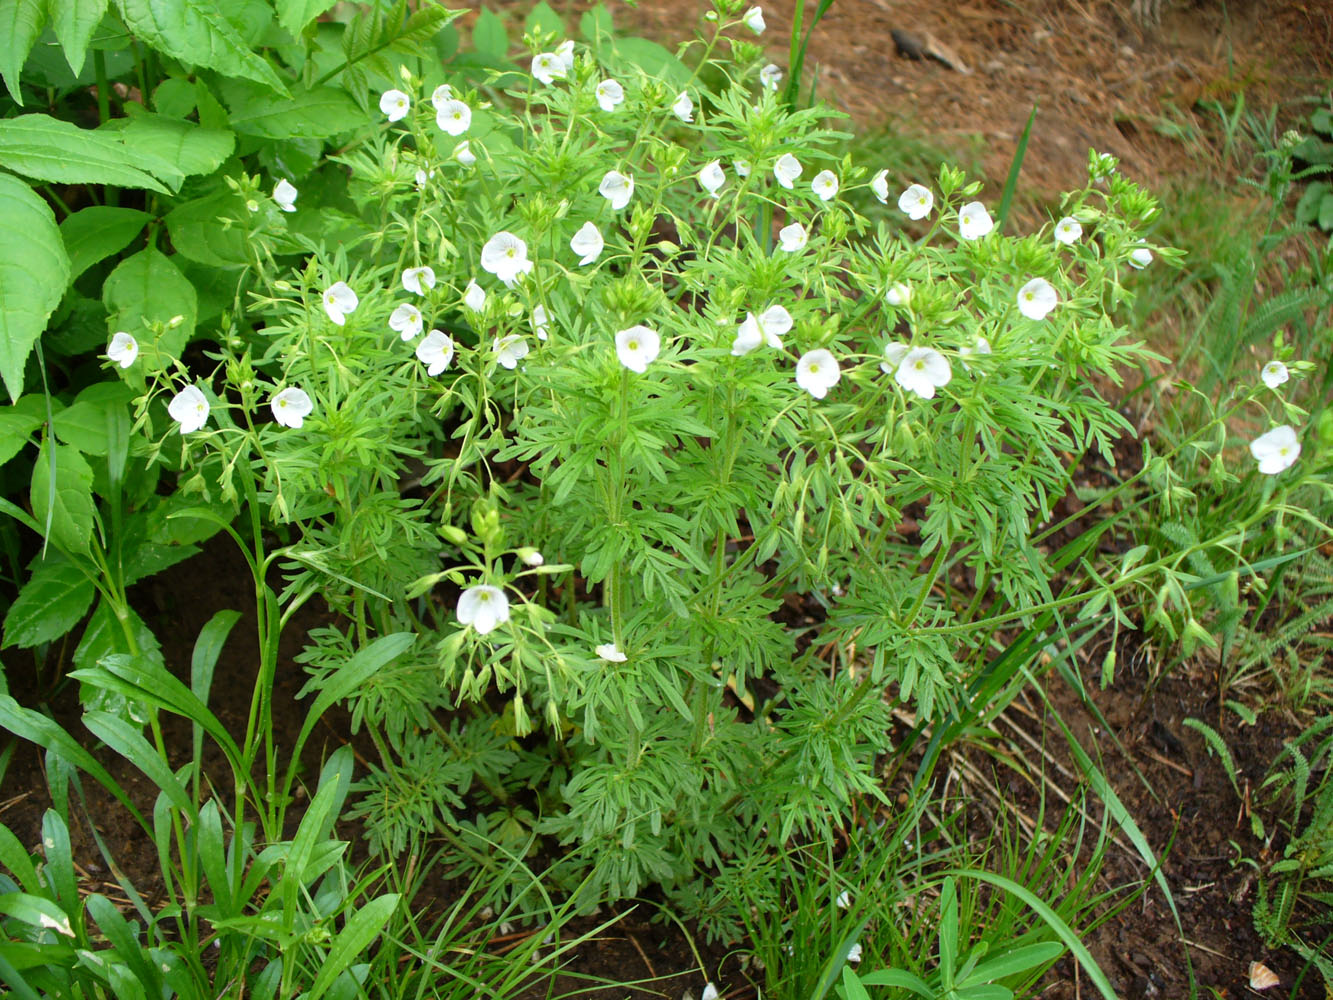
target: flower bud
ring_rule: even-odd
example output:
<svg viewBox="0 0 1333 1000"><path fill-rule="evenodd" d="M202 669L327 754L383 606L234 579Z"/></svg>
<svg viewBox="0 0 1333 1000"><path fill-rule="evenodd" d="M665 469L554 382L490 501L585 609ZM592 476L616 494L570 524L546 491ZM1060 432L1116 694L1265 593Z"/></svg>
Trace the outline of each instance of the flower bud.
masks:
<svg viewBox="0 0 1333 1000"><path fill-rule="evenodd" d="M175 329L182 325L184 321L184 316L179 314L172 317L167 324L168 329Z"/></svg>
<svg viewBox="0 0 1333 1000"><path fill-rule="evenodd" d="M523 563L530 567L540 567L544 562L544 557L540 551L531 547L522 547L516 550L516 554Z"/></svg>
<svg viewBox="0 0 1333 1000"><path fill-rule="evenodd" d="M456 546L462 546L467 541L467 535L463 530L452 524L442 524L438 529L439 534L447 541Z"/></svg>

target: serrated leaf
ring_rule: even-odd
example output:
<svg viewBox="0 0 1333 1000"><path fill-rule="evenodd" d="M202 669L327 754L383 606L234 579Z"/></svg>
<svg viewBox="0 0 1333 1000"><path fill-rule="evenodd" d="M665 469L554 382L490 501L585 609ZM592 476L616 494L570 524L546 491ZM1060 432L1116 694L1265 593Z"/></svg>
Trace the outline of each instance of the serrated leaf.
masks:
<svg viewBox="0 0 1333 1000"><path fill-rule="evenodd" d="M28 580L23 586L5 617L3 647L30 648L59 638L69 632L86 614L95 594L94 586L77 564L56 550L48 550L44 559L40 559Z"/></svg>
<svg viewBox="0 0 1333 1000"><path fill-rule="evenodd" d="M298 89L289 97L277 100L263 89L242 81L233 80L222 83L222 96L229 110L229 123L239 133L275 139L284 139L297 137L323 139L367 124L367 115L343 90L331 87L318 87L310 90Z"/></svg>
<svg viewBox="0 0 1333 1000"><path fill-rule="evenodd" d="M540 0L528 14L525 23L526 31L530 33L537 31L564 37L565 27L560 15L555 12L545 0Z"/></svg>
<svg viewBox="0 0 1333 1000"><path fill-rule="evenodd" d="M205 128L193 123L143 111L114 123L127 149L140 165L168 184L174 190L178 190L185 176L212 173L230 156L235 144L235 135L230 131Z"/></svg>
<svg viewBox="0 0 1333 1000"><path fill-rule="evenodd" d="M93 476L90 467L75 448L52 443L49 438L41 447L33 472L30 498L34 519L45 528L49 524L49 539L68 552L85 552L88 548L92 530L94 510L91 489Z"/></svg>
<svg viewBox="0 0 1333 1000"><path fill-rule="evenodd" d="M472 34L473 46L476 52L496 60L504 61L508 51L508 39L503 22L498 15L487 9L483 9L478 15L474 25Z"/></svg>
<svg viewBox="0 0 1333 1000"><path fill-rule="evenodd" d="M46 23L47 15L44 0L0 0L0 72L12 97L21 106L23 102L20 91L19 79L22 67L33 45Z"/></svg>
<svg viewBox="0 0 1333 1000"><path fill-rule="evenodd" d="M24 369L28 356L69 284L70 265L52 210L23 181L11 175L0 173L0 372L13 400L22 393Z"/></svg>
<svg viewBox="0 0 1333 1000"><path fill-rule="evenodd" d="M263 84L286 96L287 89L270 64L251 49L237 28L224 17L218 5L210 0L116 0L116 5L131 32L167 54L192 64L205 66L229 76L243 77Z"/></svg>
<svg viewBox="0 0 1333 1000"><path fill-rule="evenodd" d="M93 33L105 14L108 0L48 0L48 11L54 31L72 71L77 75L82 71L89 42Z"/></svg>
<svg viewBox="0 0 1333 1000"><path fill-rule="evenodd" d="M222 219L235 217L244 210L244 202L240 195L224 189L207 196L184 203L171 211L165 219L173 245L179 254L191 260L214 267L229 269L244 268L248 263L246 231L237 226L224 226Z"/></svg>
<svg viewBox="0 0 1333 1000"><path fill-rule="evenodd" d="M140 167L126 148L122 136L110 131L82 129L44 114L28 114L0 122L0 165L11 171L36 180L75 184L80 183L109 184L124 187L139 187L166 194L168 190L146 170Z"/></svg>
<svg viewBox="0 0 1333 1000"><path fill-rule="evenodd" d="M193 335L197 316L197 295L193 286L171 259L150 247L122 261L108 277L103 288L103 299L108 311L108 330L123 330L138 338L141 354L160 351L162 361L178 359L183 348ZM183 317L178 327L164 329L159 338L149 336L148 325L159 322L166 328L175 316Z"/></svg>
<svg viewBox="0 0 1333 1000"><path fill-rule="evenodd" d="M75 280L92 265L122 250L129 245L143 229L152 215L135 209L97 205L78 210L61 222L59 227L70 263L70 281Z"/></svg>
<svg viewBox="0 0 1333 1000"><path fill-rule="evenodd" d="M16 454L29 442L32 432L42 424L44 417L39 413L10 406L0 407L0 466Z"/></svg>
<svg viewBox="0 0 1333 1000"><path fill-rule="evenodd" d="M286 0L278 6L278 19L280 26L295 36L299 36L305 27L316 17L330 8L337 0Z"/></svg>
<svg viewBox="0 0 1333 1000"><path fill-rule="evenodd" d="M52 422L52 428L60 442L75 447L83 454L104 457L108 454L115 423L121 424L116 437L123 437L129 433L129 405L135 393L119 381L95 383L83 390L72 404L54 415Z"/></svg>

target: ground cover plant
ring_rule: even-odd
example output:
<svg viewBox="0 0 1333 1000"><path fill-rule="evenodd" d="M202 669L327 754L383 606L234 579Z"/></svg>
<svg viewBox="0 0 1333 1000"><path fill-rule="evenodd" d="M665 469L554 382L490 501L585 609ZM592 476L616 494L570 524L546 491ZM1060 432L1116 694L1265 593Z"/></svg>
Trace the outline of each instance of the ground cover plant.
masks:
<svg viewBox="0 0 1333 1000"><path fill-rule="evenodd" d="M347 24L255 4L252 21L163 26L127 3L76 38L52 25L68 68L12 55L6 79L17 101L27 73L76 107L79 38L94 46L99 129L28 111L0 122L17 176L0 175L16 212L5 275L8 566L18 592L5 617L5 646L26 649L50 690L77 681L87 730L161 789L142 825L160 855L170 906L136 907L143 929L71 887L65 842L80 772L139 809L102 764L36 708L0 702L5 728L47 748L55 802L40 875L21 843L6 838L6 983L68 996L105 987L193 995L252 976L259 994L518 988L514 965L467 964L453 955L461 920L484 943L508 918L549 925L657 886L673 916L724 942L747 932L775 991L1012 996L1070 949L1105 995L1112 992L1077 937L1095 916L1093 885L1037 846L1014 851L1000 871L950 830L952 805L932 802L932 771L946 749L1030 682L1051 641L1079 644L1098 627L1133 628L1139 601L1171 640L1211 642L1191 594L1251 577L1284 540L1270 522L1327 531L1302 497L1326 489L1327 433L1279 386L1312 368L1283 350L1135 475L1087 500L1106 520L1069 538L1055 512L1088 455L1110 462L1129 425L1107 394L1128 371L1157 360L1127 325L1137 271L1170 266L1175 254L1147 239L1159 206L1100 153L1050 223L1023 232L957 168L908 178L842 153L846 124L802 89L803 26L794 30L787 76L752 41L766 29L760 8L719 0L681 53L621 36L600 7L572 29L544 6L528 17L519 61L499 19L478 17L467 49L441 7L360 12ZM187 680L175 678L125 592L220 531L243 551L255 591L258 673L244 734L230 733L208 708L213 664L236 616L220 616L200 634ZM1104 561L1097 547L1145 482L1178 504L1185 459L1237 491L1234 514L1185 540L1167 530ZM338 613L301 651L310 707L296 735L273 728L279 637L295 615L316 601ZM420 857L485 890L486 903L422 922L407 901ZM375 751L362 768L341 750L301 777L301 749L320 716L340 704ZM909 804L873 842L829 864L826 846L894 810L881 785L884 767L911 778ZM105 53L134 51L133 78L157 109L110 116ZM371 862L353 867L337 820L359 821ZM96 603L64 677L51 654ZM66 183L145 189L129 209L116 187L74 189L104 203L74 210ZM170 716L188 721L189 751L169 745ZM1220 551L1235 557L1222 580L1198 567ZM856 886L852 859L895 892ZM522 861L540 850L555 859L537 880ZM216 775L202 769L206 741L226 763ZM1244 440L1226 436L1242 411L1254 420ZM171 134L177 161L145 156ZM897 907L914 910L910 935L894 928ZM892 735L895 710L913 721L904 738ZM793 594L812 614L782 615Z"/></svg>

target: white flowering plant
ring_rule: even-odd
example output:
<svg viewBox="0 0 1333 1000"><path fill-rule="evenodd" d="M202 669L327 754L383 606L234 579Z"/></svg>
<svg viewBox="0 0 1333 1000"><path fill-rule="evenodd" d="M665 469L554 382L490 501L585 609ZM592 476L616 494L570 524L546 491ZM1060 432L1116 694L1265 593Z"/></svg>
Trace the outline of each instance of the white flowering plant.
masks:
<svg viewBox="0 0 1333 1000"><path fill-rule="evenodd" d="M876 759L891 751L890 710L903 705L925 725L966 715L998 629L1041 626L1145 578L1089 579L1039 536L1085 455L1111 456L1130 426L1099 389L1150 357L1119 317L1140 266L1163 267L1173 252L1145 242L1155 200L1094 157L1089 181L1049 223L1021 232L956 168L913 178L856 158L830 109L798 107L752 39L765 22L736 0L718 0L685 62L646 41L615 39L604 11L587 15L575 40L545 14L530 22L523 59L509 61L484 17L476 33L494 67L486 78L405 64L369 102L365 133L332 158L345 183L339 206L304 230L286 224L291 191L274 189L272 211L232 218L246 229L248 297L236 297L218 338L190 359L135 366L126 343L112 342L107 359L137 387L136 423L144 456L180 465L179 491L197 501L267 513L281 542L263 559L287 575L275 603L289 610L319 595L343 618L313 633L302 657L318 689L375 636L415 633L417 641L348 693L354 725L368 727L379 751L356 806L375 849L395 854L435 833L526 849L540 833L566 846L554 876L592 903L658 882L699 913L703 874L797 835L828 835L864 796L880 796ZM245 175L237 191L264 189Z"/></svg>

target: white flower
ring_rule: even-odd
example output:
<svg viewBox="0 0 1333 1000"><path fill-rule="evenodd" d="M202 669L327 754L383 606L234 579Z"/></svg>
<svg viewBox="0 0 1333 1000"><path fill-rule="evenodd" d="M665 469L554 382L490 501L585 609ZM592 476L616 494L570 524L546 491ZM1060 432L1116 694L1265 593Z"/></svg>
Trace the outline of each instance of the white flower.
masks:
<svg viewBox="0 0 1333 1000"><path fill-rule="evenodd" d="M781 186L787 189L792 189L796 180L801 176L802 167L798 160L790 153L785 153L777 160L773 168L775 176Z"/></svg>
<svg viewBox="0 0 1333 1000"><path fill-rule="evenodd" d="M839 367L832 353L825 349L819 348L806 353L798 360L796 371L796 383L817 399L823 399L830 388L840 380Z"/></svg>
<svg viewBox="0 0 1333 1000"><path fill-rule="evenodd" d="M550 85L557 79L566 78L567 70L564 62L557 53L549 52L539 54L533 58L531 65L532 75L545 85Z"/></svg>
<svg viewBox="0 0 1333 1000"><path fill-rule="evenodd" d="M807 245L808 235L804 226L798 223L793 223L779 230L779 245L781 250L788 252L796 252L801 250Z"/></svg>
<svg viewBox="0 0 1333 1000"><path fill-rule="evenodd" d="M402 284L405 290L420 296L426 295L428 290L433 289L436 284L436 277L432 268L428 266L406 268L402 276Z"/></svg>
<svg viewBox="0 0 1333 1000"><path fill-rule="evenodd" d="M920 347L910 349L903 355L895 373L895 381L904 389L927 399L934 397L936 388L946 385L951 379L951 368L946 358L937 351L931 348ZM886 347L886 358L889 353Z"/></svg>
<svg viewBox="0 0 1333 1000"><path fill-rule="evenodd" d="M836 196L839 186L838 178L832 171L826 169L817 174L811 183L812 189L821 200L827 202Z"/></svg>
<svg viewBox="0 0 1333 1000"><path fill-rule="evenodd" d="M1261 378L1265 385L1272 389L1275 389L1289 380L1289 373L1286 365L1279 360L1272 360L1263 366L1261 370ZM127 367L129 362L122 362L122 367ZM117 333L117 337L123 336Z"/></svg>
<svg viewBox="0 0 1333 1000"><path fill-rule="evenodd" d="M530 547L524 547L516 550L516 554L525 565L532 568L536 568L542 566L545 560L543 554L537 549Z"/></svg>
<svg viewBox="0 0 1333 1000"><path fill-rule="evenodd" d="M1294 429L1285 425L1272 429L1250 443L1250 451L1259 464L1259 472L1270 475L1280 473L1294 464L1301 452L1301 447Z"/></svg>
<svg viewBox="0 0 1333 1000"><path fill-rule="evenodd" d="M887 179L888 175L888 169L882 169L873 176L870 186L876 198L882 203L887 203L889 192Z"/></svg>
<svg viewBox="0 0 1333 1000"><path fill-rule="evenodd" d="M422 191L428 184L429 180L435 176L434 169L428 172L422 168L418 168L415 172L414 178L417 189Z"/></svg>
<svg viewBox="0 0 1333 1000"><path fill-rule="evenodd" d="M570 246L573 252L580 255L579 266L586 266L596 261L604 249L604 240L599 230L592 222L588 221L584 223L571 239Z"/></svg>
<svg viewBox="0 0 1333 1000"><path fill-rule="evenodd" d="M738 176L745 177L749 176L752 168L749 159L737 158L733 160L733 166Z"/></svg>
<svg viewBox="0 0 1333 1000"><path fill-rule="evenodd" d="M464 140L456 146L452 157L458 162L464 166L471 166L475 164L477 159L476 155L470 150L470 140Z"/></svg>
<svg viewBox="0 0 1333 1000"><path fill-rule="evenodd" d="M974 355L991 355L992 347L988 339L978 334L974 339L973 344L959 347L958 353L965 369L971 370L965 359Z"/></svg>
<svg viewBox="0 0 1333 1000"><path fill-rule="evenodd" d="M125 332L118 332L113 335L107 350L107 357L124 369L129 368L137 358L139 349L136 339L131 335ZM1283 381L1285 381L1285 369Z"/></svg>
<svg viewBox="0 0 1333 1000"><path fill-rule="evenodd" d="M693 122L693 115L694 105L687 91L682 91L678 96L672 106L673 113L682 121L688 123Z"/></svg>
<svg viewBox="0 0 1333 1000"><path fill-rule="evenodd" d="M401 338L404 342L411 340L422 333L424 325L423 317L419 309L409 303L403 303L396 307L389 317L388 323L390 328L400 333Z"/></svg>
<svg viewBox="0 0 1333 1000"><path fill-rule="evenodd" d="M768 63L761 70L759 76L762 87L768 90L777 91L784 73L775 63Z"/></svg>
<svg viewBox="0 0 1333 1000"><path fill-rule="evenodd" d="M549 317L546 309L544 305L538 304L534 309L531 316L531 325L539 340L544 341L548 339L548 329Z"/></svg>
<svg viewBox="0 0 1333 1000"><path fill-rule="evenodd" d="M455 344L451 338L438 329L432 329L417 346L415 353L417 358L426 365L428 375L435 376L444 371L452 361L455 351Z"/></svg>
<svg viewBox="0 0 1333 1000"><path fill-rule="evenodd" d="M632 177L615 170L610 170L604 176L599 186L599 193L610 202L613 209L620 210L626 207L633 194L634 188L634 181Z"/></svg>
<svg viewBox="0 0 1333 1000"><path fill-rule="evenodd" d="M485 309L486 295L483 289L476 284L475 280L470 280L463 294L464 305L468 308L479 313Z"/></svg>
<svg viewBox="0 0 1333 1000"><path fill-rule="evenodd" d="M397 122L406 116L409 112L411 104L409 95L399 90L393 89L382 94L379 105L381 111L386 115L389 122Z"/></svg>
<svg viewBox="0 0 1333 1000"><path fill-rule="evenodd" d="M1058 305L1058 297L1056 291L1050 283L1039 276L1027 282L1017 293L1017 302L1020 312L1026 317L1033 320L1042 320Z"/></svg>
<svg viewBox="0 0 1333 1000"><path fill-rule="evenodd" d="M437 106L436 122L438 127L448 134L454 136L460 135L467 131L471 122L471 108L461 100L450 99Z"/></svg>
<svg viewBox="0 0 1333 1000"><path fill-rule="evenodd" d="M179 423L181 433L186 434L199 430L206 424L210 409L210 404L198 386L188 386L175 396L168 406L168 414Z"/></svg>
<svg viewBox="0 0 1333 1000"><path fill-rule="evenodd" d="M519 335L514 334L493 340L493 350L498 364L507 369L512 370L516 368L519 361L529 353L529 349L525 339Z"/></svg>
<svg viewBox="0 0 1333 1000"><path fill-rule="evenodd" d="M925 218L932 210L934 201L932 191L921 184L912 184L901 195L898 202L898 208L912 220L919 220Z"/></svg>
<svg viewBox="0 0 1333 1000"><path fill-rule="evenodd" d="M887 374L894 374L903 359L911 349L908 345L898 342L889 342L884 348L885 361L880 364L881 370Z"/></svg>
<svg viewBox="0 0 1333 1000"><path fill-rule="evenodd" d="M625 100L624 88L615 79L608 79L600 82L597 86L595 92L598 103L603 111L612 112Z"/></svg>
<svg viewBox="0 0 1333 1000"><path fill-rule="evenodd" d="M1145 246L1137 246L1129 255L1129 264L1136 269L1142 269L1148 266L1153 261L1153 255L1150 249Z"/></svg>
<svg viewBox="0 0 1333 1000"><path fill-rule="evenodd" d="M613 642L597 645L594 650L598 657L605 661L619 663L627 661L627 656L621 652L616 644Z"/></svg>
<svg viewBox="0 0 1333 1000"><path fill-rule="evenodd" d="M959 212L959 223L960 235L963 239L971 240L983 237L992 231L994 223L984 205L978 201L973 201L963 206Z"/></svg>
<svg viewBox="0 0 1333 1000"><path fill-rule="evenodd" d="M835 903L837 907L844 910L850 908L852 899L851 894L849 890L843 890L836 898Z"/></svg>
<svg viewBox="0 0 1333 1000"><path fill-rule="evenodd" d="M484 635L496 628L500 624L509 620L509 601L501 589L488 585L476 585L463 591L458 601L456 612L459 623L465 626L472 626L478 634Z"/></svg>
<svg viewBox="0 0 1333 1000"><path fill-rule="evenodd" d="M743 23L752 31L757 35L762 33L766 30L766 25L761 7L757 6L752 6L747 10L742 19Z"/></svg>
<svg viewBox="0 0 1333 1000"><path fill-rule="evenodd" d="M704 166L697 175L700 184L708 194L715 198L719 197L719 193L726 180L725 173L719 161L715 159Z"/></svg>
<svg viewBox="0 0 1333 1000"><path fill-rule="evenodd" d="M1077 219L1068 216L1061 219L1056 225L1054 231L1054 237L1060 244L1070 245L1076 242L1081 238L1083 230Z"/></svg>
<svg viewBox="0 0 1333 1000"><path fill-rule="evenodd" d="M863 957L862 946L859 941L854 943L848 953L847 958L847 963L857 964L861 962Z"/></svg>
<svg viewBox="0 0 1333 1000"><path fill-rule="evenodd" d="M758 317L748 312L746 318L739 326L731 352L733 356L742 356L763 343L775 349L782 349L783 344L780 338L792 329L793 320L788 311L782 305L772 305Z"/></svg>
<svg viewBox="0 0 1333 1000"><path fill-rule="evenodd" d="M573 70L575 58L574 51L575 44L573 40L566 40L559 45L555 51L555 54L560 61L566 73Z"/></svg>
<svg viewBox="0 0 1333 1000"><path fill-rule="evenodd" d="M291 213L295 211L295 203L298 196L298 191L295 186L285 179L280 179L274 187L273 196L274 200L283 212Z"/></svg>
<svg viewBox="0 0 1333 1000"><path fill-rule="evenodd" d="M911 294L911 289L906 284L899 282L892 285L885 294L885 300L887 304L893 307L904 307L910 302Z"/></svg>
<svg viewBox="0 0 1333 1000"><path fill-rule="evenodd" d="M453 92L451 86L447 84L441 84L435 88L432 94L431 99L432 104L438 113L444 105L453 99Z"/></svg>
<svg viewBox="0 0 1333 1000"><path fill-rule="evenodd" d="M340 326L345 324L346 314L355 310L359 304L359 300L356 294L345 282L338 281L323 292L322 300L326 313L333 322Z"/></svg>
<svg viewBox="0 0 1333 1000"><path fill-rule="evenodd" d="M534 265L528 260L526 242L508 231L501 231L491 238L483 247L480 260L482 268L489 273L495 274L507 287L511 287L521 275L529 273Z"/></svg>
<svg viewBox="0 0 1333 1000"><path fill-rule="evenodd" d="M620 331L615 336L616 349L619 359L626 368L638 373L644 373L647 367L658 355L660 348L660 337L657 332L643 325L636 325Z"/></svg>
<svg viewBox="0 0 1333 1000"><path fill-rule="evenodd" d="M275 394L269 403L274 418L280 425L295 429L301 428L305 419L313 410L313 402L305 391L297 387L288 387Z"/></svg>
<svg viewBox="0 0 1333 1000"><path fill-rule="evenodd" d="M719 1000L720 994L716 986L711 982L707 982L702 992L700 1000ZM758 10L758 8L753 9Z"/></svg>

